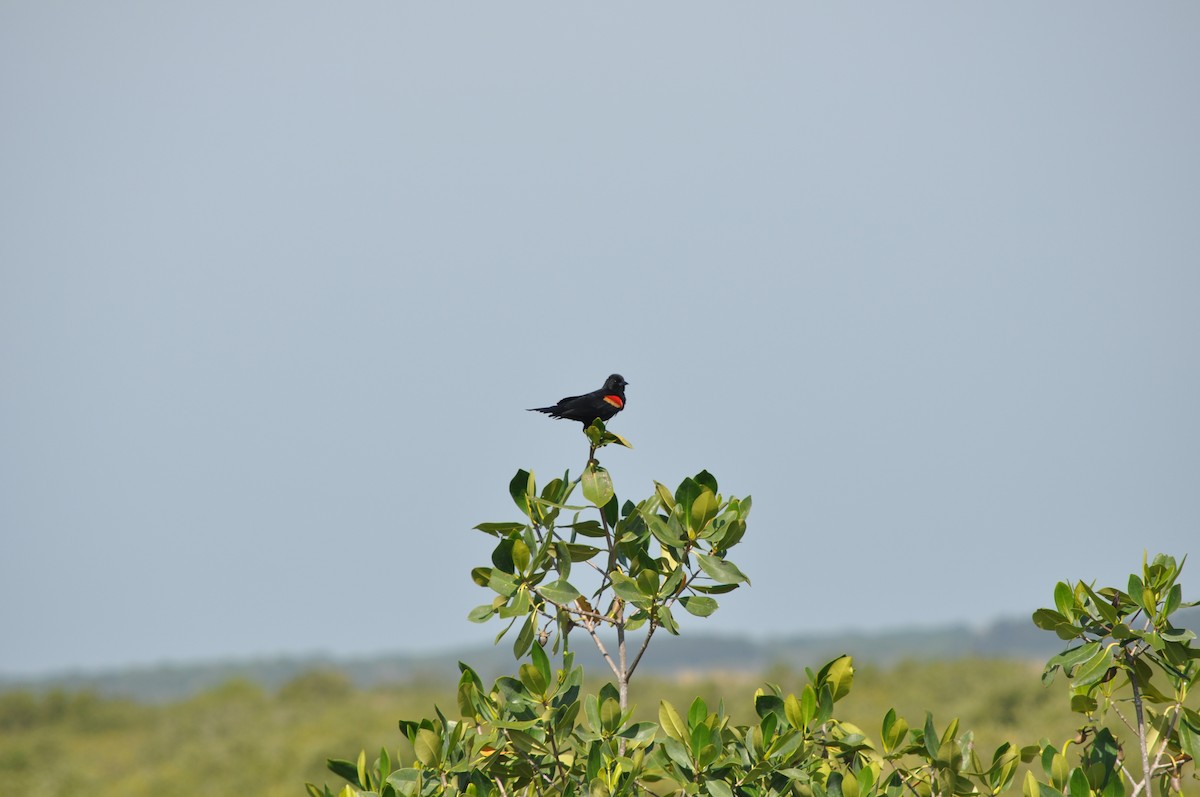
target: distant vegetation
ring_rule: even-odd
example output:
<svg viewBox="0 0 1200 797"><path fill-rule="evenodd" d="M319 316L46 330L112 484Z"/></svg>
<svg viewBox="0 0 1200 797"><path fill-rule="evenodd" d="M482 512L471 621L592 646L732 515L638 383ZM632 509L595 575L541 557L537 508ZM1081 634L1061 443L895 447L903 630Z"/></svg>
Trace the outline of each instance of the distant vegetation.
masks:
<svg viewBox="0 0 1200 797"><path fill-rule="evenodd" d="M640 671L670 678L681 672L721 671L752 676L777 666L797 668L816 666L843 653L853 655L857 663L887 666L901 661L970 658L996 658L1042 662L1059 650L1058 639L1034 627L1027 617L994 622L980 629L957 625L929 628L900 628L889 631L806 634L760 640L744 637L712 634L662 635L649 650ZM104 671L57 673L35 678L0 678L0 690L92 692L100 696L127 697L144 702L169 702L190 697L233 680L247 680L271 691L309 672L324 670L342 672L356 687L365 688L439 678L456 678L458 660L471 663L484 677L493 678L511 671L513 659L510 649L488 645L423 655L399 654L337 659L317 656L278 657L266 659L124 668ZM592 646L576 643L577 662L591 673L604 665ZM1197 621L1188 627L1200 626L1200 612L1179 612Z"/></svg>
<svg viewBox="0 0 1200 797"><path fill-rule="evenodd" d="M150 704L71 691L0 693L0 795L35 797L110 795L125 797L226 797L237 794L296 797L304 794L302 783L327 781L326 756L384 747L411 756L396 727L396 718L428 714L435 702L449 712L455 708L455 685L451 680L359 689L342 673L326 670L301 674L274 691L246 681L233 681L176 703ZM992 749L1003 740L1047 736L1060 742L1074 732L1075 720L1062 709L1065 686L1041 687L1036 666L1020 661L964 659L949 661L903 662L892 666L859 668L852 693L843 701L845 717L877 736L878 719L893 704L904 714L919 717L926 708L939 717L959 716L975 733L981 748ZM686 706L697 694L714 706L723 698L737 721L749 721L752 692L762 678L744 674L712 674L679 680L653 676L631 684L631 701L640 719L653 720L660 698ZM781 667L758 675L797 690L804 673Z"/></svg>

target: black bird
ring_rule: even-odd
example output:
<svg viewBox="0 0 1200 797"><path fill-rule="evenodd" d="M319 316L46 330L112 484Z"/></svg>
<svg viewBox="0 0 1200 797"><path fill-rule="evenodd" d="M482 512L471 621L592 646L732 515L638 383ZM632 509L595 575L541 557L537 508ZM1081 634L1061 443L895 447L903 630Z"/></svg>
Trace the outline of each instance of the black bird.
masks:
<svg viewBox="0 0 1200 797"><path fill-rule="evenodd" d="M625 407L625 388L628 383L620 374L612 374L606 380L602 388L583 395L563 398L553 406L532 409L528 410L546 413L552 417L580 421L585 428L598 419L606 422Z"/></svg>

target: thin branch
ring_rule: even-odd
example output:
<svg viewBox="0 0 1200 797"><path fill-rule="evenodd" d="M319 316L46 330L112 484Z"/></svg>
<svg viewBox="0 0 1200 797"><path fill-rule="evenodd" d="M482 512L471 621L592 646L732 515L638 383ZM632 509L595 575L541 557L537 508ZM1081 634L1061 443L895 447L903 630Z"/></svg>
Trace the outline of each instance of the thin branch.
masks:
<svg viewBox="0 0 1200 797"><path fill-rule="evenodd" d="M1137 734L1143 769L1142 774L1142 781L1135 789L1134 794L1130 797L1137 797L1138 793L1144 789L1148 792L1151 773L1143 707L1142 694L1137 677L1129 677L1132 688L1137 726ZM1126 660L1132 670L1133 660L1132 654L1126 653Z"/></svg>
<svg viewBox="0 0 1200 797"><path fill-rule="evenodd" d="M580 621L576 624L585 630L592 639L598 650L615 675L619 676L619 671L616 664L606 649L596 631L597 623L610 624L614 622L612 618L600 614L579 609L572 609L556 603L548 599L544 600L565 613L578 615ZM554 616L539 608L539 613L548 618L553 618Z"/></svg>
<svg viewBox="0 0 1200 797"><path fill-rule="evenodd" d="M593 595L594 599L598 598L611 583L611 573L616 569L617 549L614 535L610 529L606 516L602 508L600 508L601 523L605 536L606 543L609 553L608 562L605 568L602 572L602 579L601 583Z"/></svg>
<svg viewBox="0 0 1200 797"><path fill-rule="evenodd" d="M612 618L594 611L590 611L564 604L557 603L541 595L546 602L552 605L557 609L568 614L607 624L611 624L615 621ZM541 610L544 615L553 619L553 616Z"/></svg>
<svg viewBox="0 0 1200 797"><path fill-rule="evenodd" d="M629 670L627 666L627 649L625 636L624 605L622 601L617 607L615 624L617 635L619 667L618 680L619 703L622 713L628 708L628 690ZM623 739L619 744L620 753L624 753L625 744Z"/></svg>
<svg viewBox="0 0 1200 797"><path fill-rule="evenodd" d="M1112 710L1129 730L1136 733L1136 729L1132 723L1122 714L1118 706L1115 703L1110 706Z"/></svg>
<svg viewBox="0 0 1200 797"><path fill-rule="evenodd" d="M627 676L631 678L648 647L650 640L658 626L657 622L651 621L645 638L641 646L632 663L628 669Z"/></svg>
<svg viewBox="0 0 1200 797"><path fill-rule="evenodd" d="M1176 704L1174 707L1176 710L1168 727L1166 732L1162 737L1162 742L1156 757L1151 771L1155 772L1159 770L1163 756L1166 752L1171 736L1174 732L1182 712L1183 708L1182 704ZM1173 768L1170 766L1162 767L1168 769Z"/></svg>
<svg viewBox="0 0 1200 797"><path fill-rule="evenodd" d="M920 797L920 794L912 781L920 779L915 778L910 770L900 768L896 761L889 761L893 774L899 773L901 784L905 787L916 797Z"/></svg>
<svg viewBox="0 0 1200 797"><path fill-rule="evenodd" d="M588 632L597 648L606 662L610 667L614 674L619 680L621 676L619 669L603 644L592 623L589 623L583 626Z"/></svg>
<svg viewBox="0 0 1200 797"><path fill-rule="evenodd" d="M549 723L548 732L547 736L554 761L554 767L557 774L557 778L563 780L564 784L569 774L565 770L561 760L556 738L556 729L553 723Z"/></svg>
<svg viewBox="0 0 1200 797"><path fill-rule="evenodd" d="M1138 786L1137 782L1131 773L1122 761L1117 761L1120 770L1125 776L1129 782L1129 786L1137 788ZM1136 789L1134 793L1136 794Z"/></svg>

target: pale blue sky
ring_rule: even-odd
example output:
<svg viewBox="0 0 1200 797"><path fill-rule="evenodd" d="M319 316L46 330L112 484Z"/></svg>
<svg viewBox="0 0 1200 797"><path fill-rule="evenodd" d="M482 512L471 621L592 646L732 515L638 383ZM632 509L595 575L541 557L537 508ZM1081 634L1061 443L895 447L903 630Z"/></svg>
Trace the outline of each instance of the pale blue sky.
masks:
<svg viewBox="0 0 1200 797"><path fill-rule="evenodd" d="M490 597L467 577L491 549L472 524L513 518L505 485L518 467L549 478L585 457L579 426L523 411L596 386L613 370L630 380L628 409L611 423L637 447L605 456L623 499L707 467L727 492L755 496L748 536L733 558L755 582L691 629L769 634L982 621L1031 612L1063 577L1123 581L1146 550L1194 555L1200 547L1200 9L1195 3L838 4L665 2L600 4L1 2L0 31L0 674L283 653L429 650L492 638L464 615ZM1200 598L1200 570L1183 579Z"/></svg>

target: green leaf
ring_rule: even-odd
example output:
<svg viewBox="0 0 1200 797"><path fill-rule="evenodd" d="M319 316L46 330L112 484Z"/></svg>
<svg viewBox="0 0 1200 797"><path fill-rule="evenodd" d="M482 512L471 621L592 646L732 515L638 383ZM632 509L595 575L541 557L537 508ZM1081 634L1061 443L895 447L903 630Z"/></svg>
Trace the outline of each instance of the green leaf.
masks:
<svg viewBox="0 0 1200 797"><path fill-rule="evenodd" d="M1042 762L1044 771L1049 775L1053 787L1060 791L1066 787L1070 772L1069 764L1065 755L1052 747L1048 747L1043 751Z"/></svg>
<svg viewBox="0 0 1200 797"><path fill-rule="evenodd" d="M505 536L509 534L521 531L525 526L524 524L512 522L502 522L500 523L481 523L473 527L473 528L494 536Z"/></svg>
<svg viewBox="0 0 1200 797"><path fill-rule="evenodd" d="M615 433L606 430L601 440L601 445L607 445L613 443L620 445L629 449L633 449L632 444L624 437Z"/></svg>
<svg viewBox="0 0 1200 797"><path fill-rule="evenodd" d="M832 691L832 698L836 702L849 693L853 680L854 671L851 656L843 655L827 663L818 673L817 686L828 684Z"/></svg>
<svg viewBox="0 0 1200 797"><path fill-rule="evenodd" d="M600 727L602 731L609 733L615 733L618 729L620 720L621 712L619 701L615 696L605 696L600 700L599 711Z"/></svg>
<svg viewBox="0 0 1200 797"><path fill-rule="evenodd" d="M520 469L510 482L509 489L510 495L517 506L526 516L530 516L529 496L536 496L535 482L533 473Z"/></svg>
<svg viewBox="0 0 1200 797"><path fill-rule="evenodd" d="M659 482L654 481L656 495L657 495L664 508L669 512L673 510L676 503L674 498L667 487Z"/></svg>
<svg viewBox="0 0 1200 797"><path fill-rule="evenodd" d="M596 556L601 550L594 546L572 543L564 543L571 562L585 562Z"/></svg>
<svg viewBox="0 0 1200 797"><path fill-rule="evenodd" d="M794 694L788 694L784 700L784 711L787 721L792 728L801 729L804 727L804 720L800 703Z"/></svg>
<svg viewBox="0 0 1200 797"><path fill-rule="evenodd" d="M519 659L527 653L532 645L535 632L534 617L530 614L522 626L514 643L514 656Z"/></svg>
<svg viewBox="0 0 1200 797"><path fill-rule="evenodd" d="M734 797L734 793L729 785L723 781L714 779L706 780L705 786L708 793L714 797Z"/></svg>
<svg viewBox="0 0 1200 797"><path fill-rule="evenodd" d="M1032 616L1034 624L1039 628L1052 631L1068 621L1061 613L1050 609L1042 608L1035 611Z"/></svg>
<svg viewBox="0 0 1200 797"><path fill-rule="evenodd" d="M804 744L805 740L803 732L799 730L789 730L775 737L775 741L770 746L768 755L783 761L789 760Z"/></svg>
<svg viewBox="0 0 1200 797"><path fill-rule="evenodd" d="M601 731L601 724L599 712L599 697L594 693L588 693L584 699L584 711L589 727L593 732L598 733Z"/></svg>
<svg viewBox="0 0 1200 797"><path fill-rule="evenodd" d="M654 599L657 595L659 591L659 581L658 572L648 568L640 571L636 576L635 580L641 593L649 599Z"/></svg>
<svg viewBox="0 0 1200 797"><path fill-rule="evenodd" d="M857 782L857 795L864 797L872 793L876 784L876 779L875 772L870 766L864 766L857 774L856 780Z"/></svg>
<svg viewBox="0 0 1200 797"><path fill-rule="evenodd" d="M546 552L554 558L554 567L561 579L570 579L572 560L571 553L567 543L560 540L553 540ZM545 574L549 574L550 566L541 559L539 566Z"/></svg>
<svg viewBox="0 0 1200 797"><path fill-rule="evenodd" d="M584 429L584 433L593 447L600 447L605 430L605 424L598 418Z"/></svg>
<svg viewBox="0 0 1200 797"><path fill-rule="evenodd" d="M540 740L536 737L524 731L515 729L508 729L506 734L516 748L521 751L527 753L532 752L541 753L545 749Z"/></svg>
<svg viewBox="0 0 1200 797"><path fill-rule="evenodd" d="M719 584L735 584L741 582L750 583L749 579L731 562L717 557L695 552L696 559L704 573Z"/></svg>
<svg viewBox="0 0 1200 797"><path fill-rule="evenodd" d="M690 515L691 521L689 529L698 534L716 517L718 506L717 499L713 492L703 489L695 498L692 504Z"/></svg>
<svg viewBox="0 0 1200 797"><path fill-rule="evenodd" d="M663 581L659 591L660 595L669 596L678 594L680 585L681 585L684 577L684 569L677 563L668 565L667 576Z"/></svg>
<svg viewBox="0 0 1200 797"><path fill-rule="evenodd" d="M1075 600L1074 593L1070 585L1064 582L1058 582L1055 587L1054 592L1054 600L1059 613L1069 621L1074 619Z"/></svg>
<svg viewBox="0 0 1200 797"><path fill-rule="evenodd" d="M392 770L390 756L387 751L386 747L381 747L379 759L376 762L378 773L385 778Z"/></svg>
<svg viewBox="0 0 1200 797"><path fill-rule="evenodd" d="M548 684L552 682L552 671L549 659L545 651L541 645L534 645L531 650L531 659L532 663L537 669L543 681Z"/></svg>
<svg viewBox="0 0 1200 797"><path fill-rule="evenodd" d="M812 684L806 684L802 690L800 699L802 720L805 728L809 727L817 713L817 694Z"/></svg>
<svg viewBox="0 0 1200 797"><path fill-rule="evenodd" d="M692 478L697 484L709 490L715 494L719 492L717 481L713 475L706 470L703 470Z"/></svg>
<svg viewBox="0 0 1200 797"><path fill-rule="evenodd" d="M327 759L326 764L328 769L338 776L352 783L357 783L358 772L357 763L342 759Z"/></svg>
<svg viewBox="0 0 1200 797"><path fill-rule="evenodd" d="M1194 760L1200 760L1200 717L1190 710L1186 710L1183 721L1178 724L1178 736L1180 748Z"/></svg>
<svg viewBox="0 0 1200 797"><path fill-rule="evenodd" d="M1033 613L1032 618L1035 625L1039 628L1055 632L1061 639L1070 640L1078 636L1079 630L1062 615L1056 611L1050 609L1042 608Z"/></svg>
<svg viewBox="0 0 1200 797"><path fill-rule="evenodd" d="M714 613L718 607L718 603L715 599L703 596L684 596L680 600L686 611L695 616L706 617Z"/></svg>
<svg viewBox="0 0 1200 797"><path fill-rule="evenodd" d="M1106 647L1098 649L1090 659L1080 665L1074 676L1072 683L1077 688L1091 685L1103 679L1114 662L1112 650Z"/></svg>
<svg viewBox="0 0 1200 797"><path fill-rule="evenodd" d="M693 582L689 584L689 588L699 593L708 594L726 594L738 588L737 584L701 584Z"/></svg>
<svg viewBox="0 0 1200 797"><path fill-rule="evenodd" d="M499 617L506 619L522 616L529 613L532 603L530 593L525 585L519 585L514 595L510 596L507 602L502 602L498 605L494 600L493 605L497 605L497 613Z"/></svg>
<svg viewBox="0 0 1200 797"><path fill-rule="evenodd" d="M1068 784L1068 793L1073 797L1090 797L1091 791L1087 778L1081 767L1075 767L1071 772Z"/></svg>
<svg viewBox="0 0 1200 797"><path fill-rule="evenodd" d="M610 576L614 592L620 597L630 603L636 604L644 602L646 599L635 581L619 571L614 571Z"/></svg>
<svg viewBox="0 0 1200 797"><path fill-rule="evenodd" d="M517 589L518 583L515 578L497 568L492 571L491 576L489 580L488 587L502 596L507 597L511 596Z"/></svg>
<svg viewBox="0 0 1200 797"><path fill-rule="evenodd" d="M441 747L440 739L434 731L426 728L421 728L417 732L413 747L417 760L426 767L433 768L439 764Z"/></svg>
<svg viewBox="0 0 1200 797"><path fill-rule="evenodd" d="M669 759L684 772L689 772L692 766L692 762L685 746L688 741L677 741L671 738L666 738L662 743L664 752Z"/></svg>
<svg viewBox="0 0 1200 797"><path fill-rule="evenodd" d="M1109 625L1118 624L1119 614L1111 602L1111 598L1107 600L1084 582L1079 582L1077 589L1082 591L1090 601L1089 612L1094 616L1099 616Z"/></svg>
<svg viewBox="0 0 1200 797"><path fill-rule="evenodd" d="M1163 617L1167 617L1176 611L1182 605L1182 586L1177 583L1172 585L1164 601L1164 607L1162 613Z"/></svg>
<svg viewBox="0 0 1200 797"><path fill-rule="evenodd" d="M495 607L490 604L486 604L475 607L468 615L468 620L473 623L482 623L488 621L495 612Z"/></svg>
<svg viewBox="0 0 1200 797"><path fill-rule="evenodd" d="M1022 790L1023 797L1040 797L1040 791L1039 784L1032 772L1033 771L1026 771L1026 775L1023 783Z"/></svg>
<svg viewBox="0 0 1200 797"><path fill-rule="evenodd" d="M615 526L619 518L619 503L615 494L601 509L601 513L603 518L610 528Z"/></svg>
<svg viewBox="0 0 1200 797"><path fill-rule="evenodd" d="M679 628L670 610L667 606L658 606L655 616L660 626L669 633L673 635L679 635Z"/></svg>
<svg viewBox="0 0 1200 797"><path fill-rule="evenodd" d="M582 487L584 498L597 507L602 508L611 501L615 494L611 478L607 470L593 463L589 463L581 478Z"/></svg>
<svg viewBox="0 0 1200 797"><path fill-rule="evenodd" d="M1051 658L1047 663L1047 667L1060 666L1068 676L1072 676L1078 665L1095 657L1100 649L1100 644L1093 641L1075 648L1071 648Z"/></svg>
<svg viewBox="0 0 1200 797"><path fill-rule="evenodd" d="M518 539L513 541L512 550L512 560L516 573L525 574L528 572L531 559L531 554L529 546L522 540Z"/></svg>
<svg viewBox="0 0 1200 797"><path fill-rule="evenodd" d="M822 724L827 721L832 717L834 705L831 689L827 683L818 690L818 710L815 718L816 724Z"/></svg>
<svg viewBox="0 0 1200 797"><path fill-rule="evenodd" d="M840 772L834 772L829 775L826 784L826 793L827 797L844 797L844 793L842 789L842 785L844 778Z"/></svg>
<svg viewBox="0 0 1200 797"><path fill-rule="evenodd" d="M787 705L786 701L775 694L760 692L755 695L754 705L756 714L763 720L770 714L776 715L776 721L784 720L788 720Z"/></svg>
<svg viewBox="0 0 1200 797"><path fill-rule="evenodd" d="M688 733L682 719L675 708L665 700L660 700L659 713L659 724L669 737L683 742L687 737Z"/></svg>
<svg viewBox="0 0 1200 797"><path fill-rule="evenodd" d="M1090 747L1083 756L1083 762L1088 779L1094 790L1100 790L1103 794L1112 796L1123 795L1118 767L1118 763L1121 753L1119 744L1108 728L1100 728L1097 733Z"/></svg>
<svg viewBox="0 0 1200 797"><path fill-rule="evenodd" d="M882 727L882 738L885 752L890 752L898 748L902 743L908 731L908 724L903 718L899 717L892 707L885 716Z"/></svg>
<svg viewBox="0 0 1200 797"><path fill-rule="evenodd" d="M690 478L685 478L681 482L675 493L675 498L676 504L682 508L685 517L689 516L692 504L696 497L700 493L701 489L700 485Z"/></svg>
<svg viewBox="0 0 1200 797"><path fill-rule="evenodd" d="M1171 627L1161 632L1160 636L1164 641L1169 642L1183 643L1196 638L1198 636L1192 630L1176 628Z"/></svg>
<svg viewBox="0 0 1200 797"><path fill-rule="evenodd" d="M1139 606L1144 609L1147 609L1144 592L1144 585L1141 579L1135 574L1130 574L1128 582L1128 593L1131 599Z"/></svg>
<svg viewBox="0 0 1200 797"><path fill-rule="evenodd" d="M681 548L685 545L683 538L674 532L668 524L661 516L652 512L644 511L640 513L655 538L662 544L670 548Z"/></svg>
<svg viewBox="0 0 1200 797"><path fill-rule="evenodd" d="M595 520L585 520L572 524L560 526L560 528L572 528L576 533L586 537L595 538L601 538L606 536L605 532L599 521Z"/></svg>
<svg viewBox="0 0 1200 797"><path fill-rule="evenodd" d="M571 604L582 595L576 588L564 579L560 579L550 583L542 585L537 588L538 593L552 603L562 606L566 606Z"/></svg>
<svg viewBox="0 0 1200 797"><path fill-rule="evenodd" d="M598 740L593 740L589 746L586 761L585 778L588 783L596 781L604 762L604 746L602 742ZM593 724L593 729L597 728L597 725Z"/></svg>
<svg viewBox="0 0 1200 797"><path fill-rule="evenodd" d="M531 694L539 698L544 695L549 681L535 665L528 663L520 664L519 671L520 680ZM541 650L540 645L533 645L531 650Z"/></svg>
<svg viewBox="0 0 1200 797"><path fill-rule="evenodd" d="M621 738L628 740L638 746L642 746L654 739L658 726L652 722L638 722L630 725L621 730L617 735Z"/></svg>
<svg viewBox="0 0 1200 797"><path fill-rule="evenodd" d="M940 743L933 722L931 713L926 712L926 719L923 731L923 740L926 751L930 759L936 760Z"/></svg>
<svg viewBox="0 0 1200 797"><path fill-rule="evenodd" d="M1015 775L1020 762L1020 753L1010 742L999 745L994 754L992 764L987 773L988 781L994 794L998 794L1008 789Z"/></svg>

